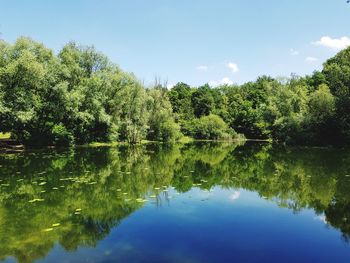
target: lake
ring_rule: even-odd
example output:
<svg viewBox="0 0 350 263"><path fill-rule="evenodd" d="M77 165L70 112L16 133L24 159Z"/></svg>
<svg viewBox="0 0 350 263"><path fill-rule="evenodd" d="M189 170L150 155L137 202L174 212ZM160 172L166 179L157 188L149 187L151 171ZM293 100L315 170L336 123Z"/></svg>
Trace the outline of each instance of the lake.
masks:
<svg viewBox="0 0 350 263"><path fill-rule="evenodd" d="M224 143L193 143L175 145L151 144L132 147L83 147L61 150L38 150L15 154L0 154L0 260L6 262L199 262L350 262L350 151L324 148L283 148L264 143L247 143L243 145Z"/></svg>

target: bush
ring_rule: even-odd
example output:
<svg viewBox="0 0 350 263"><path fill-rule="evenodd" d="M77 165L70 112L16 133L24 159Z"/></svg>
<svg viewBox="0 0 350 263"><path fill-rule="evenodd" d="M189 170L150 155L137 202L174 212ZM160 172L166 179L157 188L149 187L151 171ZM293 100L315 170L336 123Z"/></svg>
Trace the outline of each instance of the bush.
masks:
<svg viewBox="0 0 350 263"><path fill-rule="evenodd" d="M207 139L214 140L223 139L228 140L232 139L232 136L235 135L235 131L229 128L227 124L218 116L213 114L206 116L202 116L201 118L192 120L191 122L185 124L183 128L185 129L185 134L190 136L196 139Z"/></svg>
<svg viewBox="0 0 350 263"><path fill-rule="evenodd" d="M61 124L57 124L53 126L51 130L52 140L55 146L69 146L74 144L74 138L73 134L69 131Z"/></svg>
<svg viewBox="0 0 350 263"><path fill-rule="evenodd" d="M180 128L178 124L176 123L171 119L170 119L161 124L161 137L162 141L168 142L170 141L174 141L178 140L181 136Z"/></svg>

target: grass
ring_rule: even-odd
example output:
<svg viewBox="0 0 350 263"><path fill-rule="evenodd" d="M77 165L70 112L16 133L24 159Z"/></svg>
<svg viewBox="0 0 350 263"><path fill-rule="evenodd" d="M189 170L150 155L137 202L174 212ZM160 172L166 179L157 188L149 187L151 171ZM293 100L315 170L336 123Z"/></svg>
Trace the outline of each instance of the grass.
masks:
<svg viewBox="0 0 350 263"><path fill-rule="evenodd" d="M89 144L88 145L88 146L93 147L104 147L108 146L108 147L112 146L116 146L120 143L116 142L94 142Z"/></svg>
<svg viewBox="0 0 350 263"><path fill-rule="evenodd" d="M1 133L0 131L0 139L9 139L11 135L10 133Z"/></svg>

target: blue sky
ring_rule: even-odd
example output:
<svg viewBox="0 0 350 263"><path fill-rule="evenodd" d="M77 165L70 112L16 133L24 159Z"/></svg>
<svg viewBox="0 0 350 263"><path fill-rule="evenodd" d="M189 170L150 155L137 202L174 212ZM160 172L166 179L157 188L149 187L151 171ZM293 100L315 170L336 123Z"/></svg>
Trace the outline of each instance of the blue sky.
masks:
<svg viewBox="0 0 350 263"><path fill-rule="evenodd" d="M222 82L229 83L243 83L264 74L275 76L289 76L291 72L303 75L321 68L322 62L350 44L350 4L346 4L346 0L128 0L58 0L54 1L42 0L0 0L0 26L1 38L12 43L18 36L29 36L36 40L57 51L66 43L73 40L84 45L93 45L125 70L135 73L138 78L148 83L159 77L170 85L180 81L186 82L192 85L199 85L209 82L214 85Z"/></svg>

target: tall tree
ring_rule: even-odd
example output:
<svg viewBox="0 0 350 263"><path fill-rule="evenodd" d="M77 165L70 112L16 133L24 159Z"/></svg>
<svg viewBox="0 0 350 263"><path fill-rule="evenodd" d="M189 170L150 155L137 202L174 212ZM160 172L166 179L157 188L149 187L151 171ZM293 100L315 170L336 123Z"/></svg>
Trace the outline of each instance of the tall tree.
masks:
<svg viewBox="0 0 350 263"><path fill-rule="evenodd" d="M192 103L193 110L196 117L199 117L209 115L214 106L214 99L212 95L210 86L207 84L205 85L200 87L192 93L191 99Z"/></svg>

